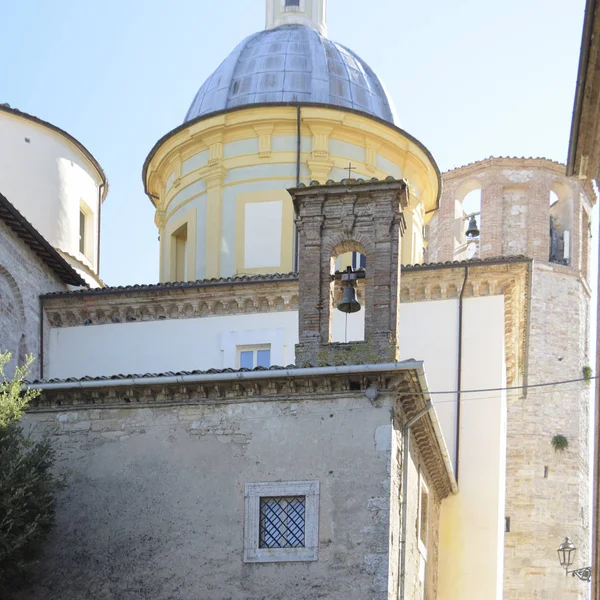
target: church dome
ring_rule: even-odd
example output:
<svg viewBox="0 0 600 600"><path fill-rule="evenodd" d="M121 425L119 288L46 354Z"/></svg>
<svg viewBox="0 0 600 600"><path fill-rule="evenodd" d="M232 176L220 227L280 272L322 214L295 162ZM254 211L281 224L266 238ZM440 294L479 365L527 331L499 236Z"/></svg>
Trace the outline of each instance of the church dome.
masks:
<svg viewBox="0 0 600 600"><path fill-rule="evenodd" d="M313 103L354 109L394 124L396 120L394 107L381 81L369 66L349 49L328 39L312 28L304 25L285 25L254 34L242 41L200 88L189 109L184 122L219 111L265 103Z"/></svg>

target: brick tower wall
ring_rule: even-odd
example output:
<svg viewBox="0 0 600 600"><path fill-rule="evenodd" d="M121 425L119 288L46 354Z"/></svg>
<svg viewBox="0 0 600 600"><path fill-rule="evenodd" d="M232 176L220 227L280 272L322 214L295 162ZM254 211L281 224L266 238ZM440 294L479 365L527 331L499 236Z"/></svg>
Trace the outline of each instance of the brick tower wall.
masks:
<svg viewBox="0 0 600 600"><path fill-rule="evenodd" d="M481 189L481 214L477 219L481 233L475 257L488 258L521 254L534 259L531 277L527 364L519 367L525 378L511 385L533 384L580 378L583 367L590 364L589 351L590 292L588 287L590 202L594 200L593 190L565 177L565 167L543 159L488 159L445 174L440 209L427 227L427 262L463 260L466 223L460 201L473 189ZM589 421L590 389L584 382L562 386L527 389L527 395L514 391L508 392L507 469L505 556L504 597L508 600L583 600L589 593L588 585L565 575L558 563L556 548L569 535L578 548L575 568L587 566L589 521ZM555 451L550 442L556 433L566 436L570 445L566 451ZM550 207L550 190L555 193L555 203ZM552 217L554 234L549 230Z"/></svg>

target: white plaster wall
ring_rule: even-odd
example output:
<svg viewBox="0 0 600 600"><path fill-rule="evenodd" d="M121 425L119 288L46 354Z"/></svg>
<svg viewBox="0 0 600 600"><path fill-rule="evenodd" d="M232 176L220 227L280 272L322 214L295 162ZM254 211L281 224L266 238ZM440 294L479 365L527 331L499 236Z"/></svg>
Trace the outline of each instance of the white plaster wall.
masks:
<svg viewBox="0 0 600 600"><path fill-rule="evenodd" d="M49 359L48 378L58 378L128 374L158 373L172 371L205 370L212 368L235 368L226 340L228 332L252 332L252 344L272 344L272 364L286 365L294 363L295 345L297 341L297 312L283 312L232 316L219 316L204 318L112 324L51 329L49 335ZM244 345L248 343L246 338L238 345Z"/></svg>
<svg viewBox="0 0 600 600"><path fill-rule="evenodd" d="M441 513L439 587L439 597L445 600L460 600L501 599L502 593L504 502L506 462L506 400L504 391L462 395L458 478L460 494L444 501ZM458 299L439 301L402 304L400 313L401 333L400 347L402 359L414 358L424 360L430 391L457 390L457 374ZM462 390L505 387L504 338L504 304L502 296L466 299L464 305ZM434 402L451 455L456 457L456 395L433 395Z"/></svg>
<svg viewBox="0 0 600 600"><path fill-rule="evenodd" d="M101 181L94 168L77 148L58 133L25 119L0 111L0 189L7 198L53 246L76 257L95 271L97 270L97 241L99 189ZM82 200L91 212L93 239L93 250L89 260L79 253L79 211Z"/></svg>

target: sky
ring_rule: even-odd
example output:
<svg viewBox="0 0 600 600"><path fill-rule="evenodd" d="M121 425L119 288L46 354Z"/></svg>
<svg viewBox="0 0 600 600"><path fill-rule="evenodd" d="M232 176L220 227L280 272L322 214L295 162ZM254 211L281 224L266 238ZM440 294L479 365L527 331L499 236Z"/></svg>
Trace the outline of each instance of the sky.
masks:
<svg viewBox="0 0 600 600"><path fill-rule="evenodd" d="M144 194L141 176L142 163L157 140L181 123L197 89L244 37L264 28L265 0L171 0L167 2L156 0L24 0L3 3L0 45L0 101L51 122L74 136L90 150L106 171L111 187L103 208L101 276L109 286L158 281L158 243L152 204ZM400 126L428 146L443 171L490 156L543 156L560 161L566 161L584 11L584 0L370 0L329 0L328 37L352 49L376 71L396 104Z"/></svg>

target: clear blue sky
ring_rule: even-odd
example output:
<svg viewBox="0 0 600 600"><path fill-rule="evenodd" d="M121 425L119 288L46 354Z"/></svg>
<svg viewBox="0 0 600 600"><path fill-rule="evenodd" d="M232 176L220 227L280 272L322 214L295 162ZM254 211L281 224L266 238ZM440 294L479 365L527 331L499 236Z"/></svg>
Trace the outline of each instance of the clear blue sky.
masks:
<svg viewBox="0 0 600 600"><path fill-rule="evenodd" d="M264 0L172 0L168 2L153 0L23 0L3 4L0 44L0 100L51 122L73 134L96 156L109 177L111 189L104 206L101 275L110 286L158 280L158 246L152 206L142 190L141 164L158 138L180 124L197 89L242 38L264 27ZM385 83L396 104L402 127L422 141L433 153L442 171L492 155L543 156L562 161L566 159L585 0L374 0L329 0L329 37L348 46L369 63Z"/></svg>

